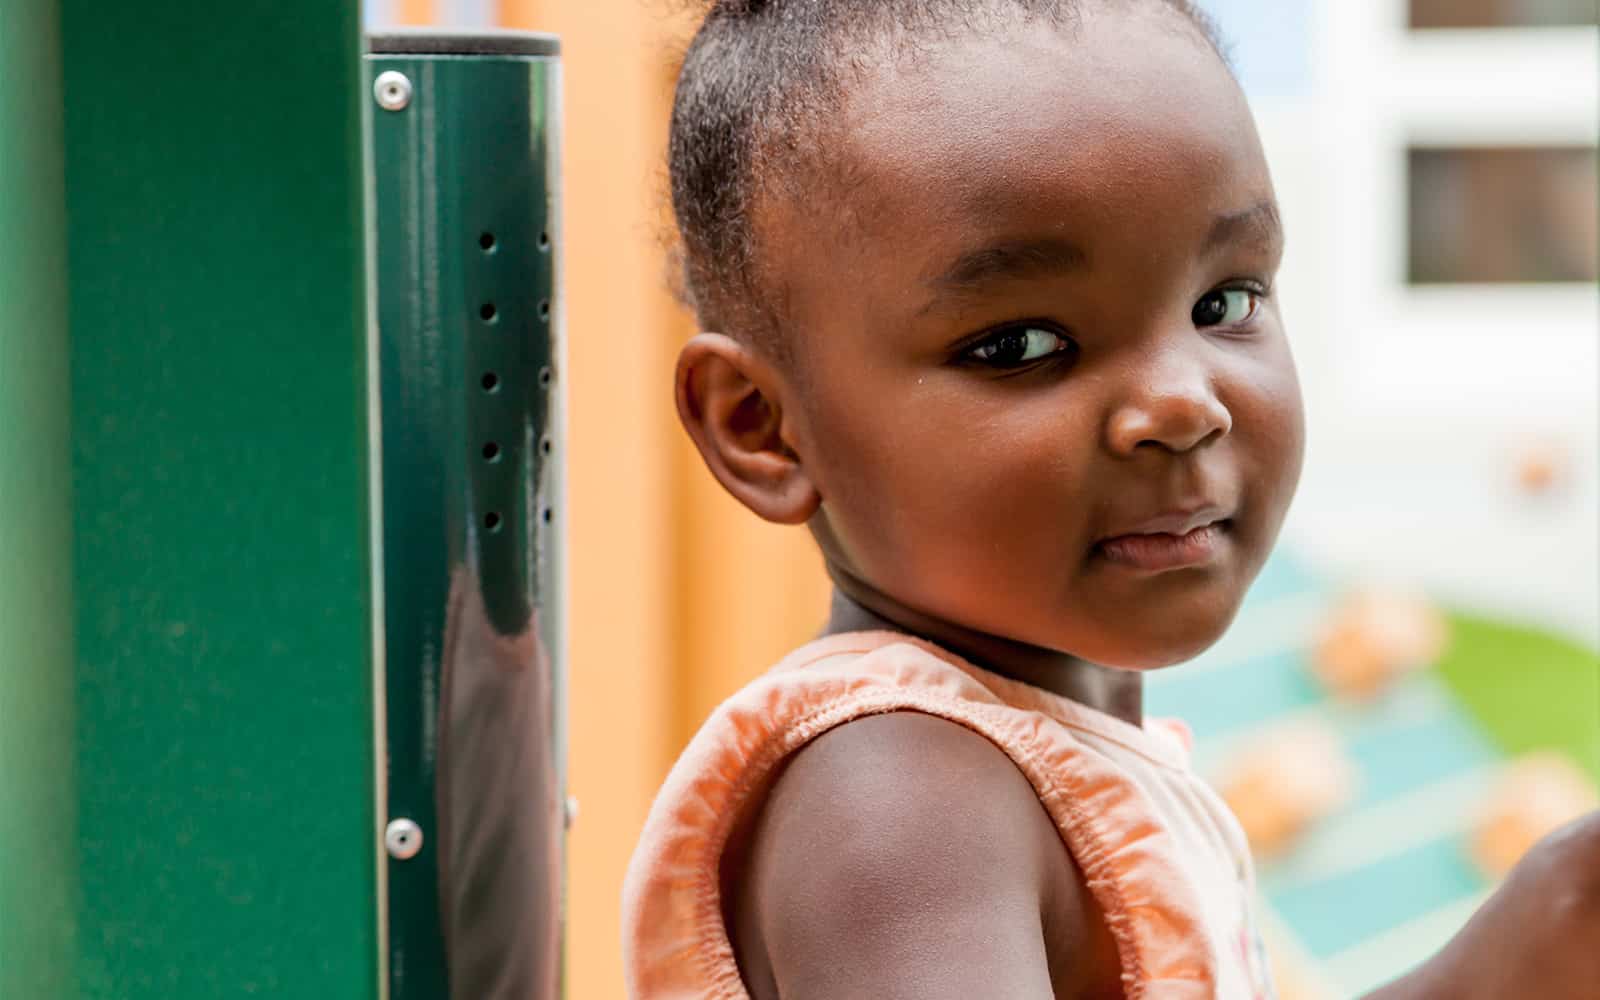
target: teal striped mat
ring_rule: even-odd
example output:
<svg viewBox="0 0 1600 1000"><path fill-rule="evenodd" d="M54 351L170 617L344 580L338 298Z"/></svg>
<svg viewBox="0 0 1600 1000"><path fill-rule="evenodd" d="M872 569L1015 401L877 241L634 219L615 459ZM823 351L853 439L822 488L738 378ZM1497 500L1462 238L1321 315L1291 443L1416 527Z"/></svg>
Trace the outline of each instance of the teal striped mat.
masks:
<svg viewBox="0 0 1600 1000"><path fill-rule="evenodd" d="M1197 661L1150 675L1145 704L1148 714L1185 718L1196 734L1195 766L1204 777L1216 778L1232 752L1274 726L1295 719L1317 720L1335 732L1358 772L1353 802L1305 836L1289 854L1257 865L1266 937L1308 981L1301 985L1314 997L1344 998L1360 994L1401 973L1434 951L1457 930L1492 887L1467 856L1464 840L1502 756L1450 689L1429 671L1411 675L1369 706L1353 707L1331 701L1310 671L1307 658L1314 627L1336 596L1336 590L1288 554L1279 553L1268 563L1227 636Z"/></svg>

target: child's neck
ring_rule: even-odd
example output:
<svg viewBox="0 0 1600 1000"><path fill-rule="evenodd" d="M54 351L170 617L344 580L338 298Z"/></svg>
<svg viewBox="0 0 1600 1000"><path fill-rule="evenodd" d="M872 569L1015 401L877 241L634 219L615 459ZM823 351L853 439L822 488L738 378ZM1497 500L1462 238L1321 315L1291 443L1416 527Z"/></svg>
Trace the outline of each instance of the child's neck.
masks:
<svg viewBox="0 0 1600 1000"><path fill-rule="evenodd" d="M938 644L990 671L1042 689L1136 725L1142 725L1142 673L1100 666L1067 654L982 633L920 614L854 581L842 581L836 576L826 635L855 631L887 630L906 633Z"/></svg>

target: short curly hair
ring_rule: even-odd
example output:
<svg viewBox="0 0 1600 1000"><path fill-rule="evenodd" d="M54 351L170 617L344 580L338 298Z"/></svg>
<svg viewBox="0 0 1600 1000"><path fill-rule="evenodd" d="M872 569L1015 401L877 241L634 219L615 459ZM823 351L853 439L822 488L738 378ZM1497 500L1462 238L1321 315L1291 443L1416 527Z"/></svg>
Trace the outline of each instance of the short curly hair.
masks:
<svg viewBox="0 0 1600 1000"><path fill-rule="evenodd" d="M1214 22L1190 0L714 0L689 44L678 75L669 134L670 197L678 235L680 293L705 328L742 335L783 356L788 341L778 334L781 321L761 278L752 216L757 197L798 172L818 153L808 131L838 106L844 71L861 65L861 54L873 40L892 39L896 45L978 29L1004 18L1040 19L1070 27L1086 5L1166 8L1182 16L1227 64L1228 60Z"/></svg>

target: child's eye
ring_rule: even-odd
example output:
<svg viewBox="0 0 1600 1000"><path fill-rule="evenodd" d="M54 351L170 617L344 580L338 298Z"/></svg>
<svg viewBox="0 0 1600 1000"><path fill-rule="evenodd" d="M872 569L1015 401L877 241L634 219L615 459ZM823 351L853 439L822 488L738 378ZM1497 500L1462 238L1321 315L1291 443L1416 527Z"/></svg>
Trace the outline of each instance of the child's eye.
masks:
<svg viewBox="0 0 1600 1000"><path fill-rule="evenodd" d="M1075 348L1073 342L1059 334L1041 327L1019 326L1003 330L972 348L966 356L995 368L1007 368L1018 367Z"/></svg>
<svg viewBox="0 0 1600 1000"><path fill-rule="evenodd" d="M1197 327L1236 325L1244 322L1255 316L1261 296L1251 289L1217 289L1202 297L1195 305L1192 311L1192 319Z"/></svg>

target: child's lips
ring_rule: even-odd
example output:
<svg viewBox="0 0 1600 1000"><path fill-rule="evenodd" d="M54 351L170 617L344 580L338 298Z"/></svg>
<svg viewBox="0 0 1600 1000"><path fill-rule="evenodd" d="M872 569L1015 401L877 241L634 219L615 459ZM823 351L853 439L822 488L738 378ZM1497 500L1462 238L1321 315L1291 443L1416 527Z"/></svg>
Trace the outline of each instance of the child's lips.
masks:
<svg viewBox="0 0 1600 1000"><path fill-rule="evenodd" d="M1212 519L1184 532L1144 532L1123 534L1102 540L1094 549L1108 561L1142 571L1155 572L1201 565L1215 560L1221 553L1231 522L1226 519Z"/></svg>

